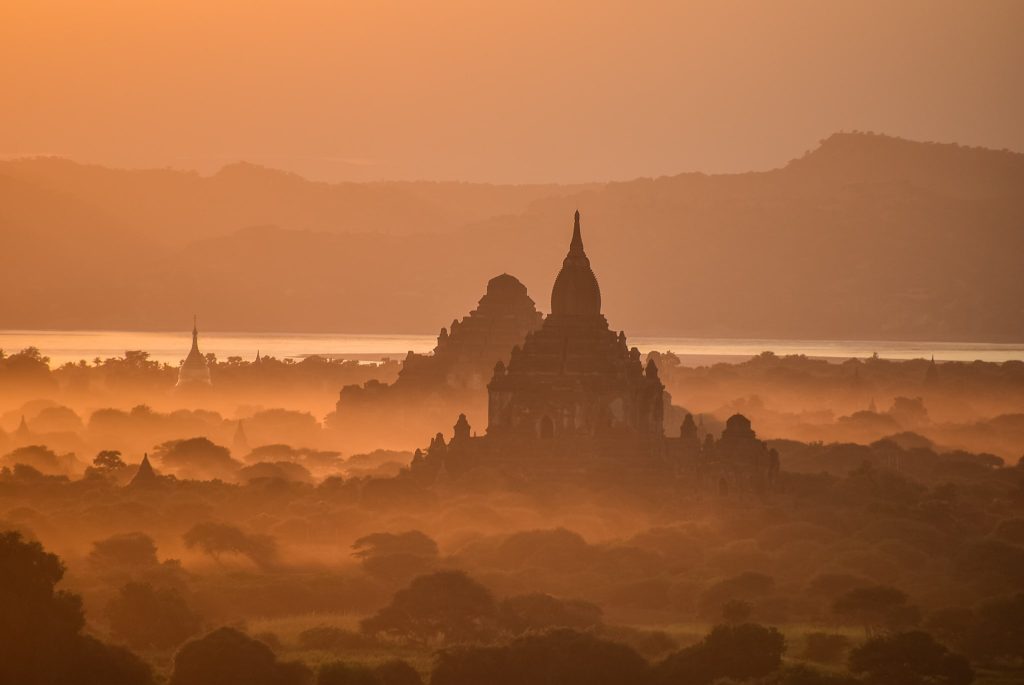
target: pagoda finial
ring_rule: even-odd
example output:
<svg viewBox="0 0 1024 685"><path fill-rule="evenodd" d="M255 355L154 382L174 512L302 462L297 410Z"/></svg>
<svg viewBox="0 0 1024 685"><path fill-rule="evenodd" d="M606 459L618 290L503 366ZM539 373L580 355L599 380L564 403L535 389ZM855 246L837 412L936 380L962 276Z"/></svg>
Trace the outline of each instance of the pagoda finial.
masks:
<svg viewBox="0 0 1024 685"><path fill-rule="evenodd" d="M569 253L571 255L584 255L584 248L581 235L580 218L580 213L577 208L574 218L574 222L573 235L571 241Z"/></svg>

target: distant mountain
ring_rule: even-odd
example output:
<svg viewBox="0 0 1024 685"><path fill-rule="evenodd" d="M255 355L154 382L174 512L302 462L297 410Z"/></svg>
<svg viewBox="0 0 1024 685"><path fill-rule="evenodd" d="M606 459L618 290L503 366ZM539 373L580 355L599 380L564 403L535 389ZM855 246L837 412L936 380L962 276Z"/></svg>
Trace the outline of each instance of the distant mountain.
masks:
<svg viewBox="0 0 1024 685"><path fill-rule="evenodd" d="M249 165L234 165L209 178L176 171L116 171L55 160L0 162L0 199L16 198L17 212L0 203L0 236L16 264L18 284L1 271L0 327L182 328L196 309L210 329L330 332L431 332L472 307L490 276L506 271L520 278L543 310L567 244L574 209L582 210L585 243L602 287L605 312L612 326L632 333L699 336L1024 341L1024 155L855 133L835 135L779 170L731 175L695 174L584 186L497 186L445 183L324 184ZM87 244L89 259L67 261Z"/></svg>

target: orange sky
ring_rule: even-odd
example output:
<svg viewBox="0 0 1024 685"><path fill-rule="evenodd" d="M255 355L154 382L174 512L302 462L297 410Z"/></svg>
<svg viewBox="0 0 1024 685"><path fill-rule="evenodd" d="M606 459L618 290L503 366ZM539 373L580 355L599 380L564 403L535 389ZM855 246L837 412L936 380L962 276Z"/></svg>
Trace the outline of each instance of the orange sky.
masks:
<svg viewBox="0 0 1024 685"><path fill-rule="evenodd" d="M5 0L0 5L0 156L51 154L116 166L169 166L210 171L240 158L322 179L445 179L512 182L622 179L687 171L736 171L776 167L838 129L872 130L911 138L1024 150L1024 39L1024 2L818 2L506 2L387 2L215 0L64 2Z"/></svg>

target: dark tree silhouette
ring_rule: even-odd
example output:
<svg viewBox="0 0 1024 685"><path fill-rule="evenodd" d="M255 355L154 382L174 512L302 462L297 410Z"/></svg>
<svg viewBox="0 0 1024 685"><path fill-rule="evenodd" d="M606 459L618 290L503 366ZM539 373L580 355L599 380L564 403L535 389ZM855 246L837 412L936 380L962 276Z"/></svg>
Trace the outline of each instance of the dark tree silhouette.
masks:
<svg viewBox="0 0 1024 685"><path fill-rule="evenodd" d="M540 635L530 635L519 638L506 646L454 648L440 652L430 678L431 685L520 685L528 683L556 683L560 685L617 685L645 683L649 676L649 667L646 661L627 646L601 639L591 634L565 629L559 629Z"/></svg>
<svg viewBox="0 0 1024 685"><path fill-rule="evenodd" d="M155 589L151 585L142 583L128 583L122 587L118 595L107 604L106 613L113 635L131 647L141 649L152 648L163 649L175 647L200 631L203 623L199 615L193 612L178 592L172 589Z"/></svg>
<svg viewBox="0 0 1024 685"><path fill-rule="evenodd" d="M322 665L318 671L316 685L380 685L380 681L372 669L361 665L348 664L341 662L335 662Z"/></svg>
<svg viewBox="0 0 1024 685"><path fill-rule="evenodd" d="M374 672L380 685L422 685L422 679L419 673L409 663L397 659L384 662L378 665L374 668Z"/></svg>
<svg viewBox="0 0 1024 685"><path fill-rule="evenodd" d="M655 682L659 685L704 685L725 677L740 680L763 677L779 669L786 647L785 638L777 629L748 623L739 625L718 625L700 642L669 656L655 668Z"/></svg>
<svg viewBox="0 0 1024 685"><path fill-rule="evenodd" d="M364 649L374 644L373 639L365 634L327 625L322 625L303 630L298 636L298 644L302 649L327 651Z"/></svg>
<svg viewBox="0 0 1024 685"><path fill-rule="evenodd" d="M97 566L127 569L142 569L152 567L158 564L156 544L150 536L141 532L132 532L112 536L103 540L95 541L92 550L89 555L89 561Z"/></svg>
<svg viewBox="0 0 1024 685"><path fill-rule="evenodd" d="M726 623L735 624L744 623L750 618L753 609L751 604L746 601L738 599L733 599L723 603L722 610L722 618Z"/></svg>
<svg viewBox="0 0 1024 685"><path fill-rule="evenodd" d="M837 616L861 624L869 638L880 630L896 631L916 625L921 618L917 608L908 604L907 594L898 589L886 586L873 586L852 589L836 599L833 605L833 611Z"/></svg>
<svg viewBox="0 0 1024 685"><path fill-rule="evenodd" d="M438 555L438 548L435 541L420 531L414 530L402 533L376 533L357 539L353 545L353 555L361 559L363 568L370 574L376 577L393 582L408 582L411 578L430 572Z"/></svg>
<svg viewBox="0 0 1024 685"><path fill-rule="evenodd" d="M965 643L968 653L973 658L987 661L1020 660L1024 652L1024 593L1020 593L1008 598L1001 598L988 601L979 606L975 613L975 619L969 627Z"/></svg>
<svg viewBox="0 0 1024 685"><path fill-rule="evenodd" d="M99 452L93 460L92 465L87 468L85 474L88 477L110 477L126 468L126 465L123 460L120 451L114 450L104 450Z"/></svg>
<svg viewBox="0 0 1024 685"><path fill-rule="evenodd" d="M805 635L805 648L802 658L819 663L837 663L841 661L845 653L850 646L850 640L846 635L820 632L812 632Z"/></svg>
<svg viewBox="0 0 1024 685"><path fill-rule="evenodd" d="M149 666L129 651L108 645L81 633L84 623L81 599L76 595L54 589L64 575L63 563L54 555L47 553L38 542L25 542L17 532L0 533L0 683L27 685L66 683L103 683L107 685L149 685L154 681Z"/></svg>
<svg viewBox="0 0 1024 685"><path fill-rule="evenodd" d="M398 554L406 554L415 556L432 558L438 556L438 547L436 542L421 531L415 530L402 533L375 533L357 539L352 545L353 555L361 559Z"/></svg>
<svg viewBox="0 0 1024 685"><path fill-rule="evenodd" d="M920 631L875 637L851 651L849 658L849 668L851 672L863 676L865 681L872 685L922 685L926 683L938 685L969 685L975 678L969 662L963 657L952 653L928 634Z"/></svg>
<svg viewBox="0 0 1024 685"><path fill-rule="evenodd" d="M361 626L366 633L383 633L423 642L435 640L456 642L485 639L495 632L497 609L494 598L487 589L460 571L442 571L414 579L408 587L397 592L390 603L374 615L362 621Z"/></svg>
<svg viewBox="0 0 1024 685"><path fill-rule="evenodd" d="M186 643L175 656L173 672L168 685L311 685L313 678L312 672L303 665L295 662L280 662L267 645L231 628L224 627L216 630L201 638Z"/></svg>
<svg viewBox="0 0 1024 685"><path fill-rule="evenodd" d="M249 534L234 526L213 522L198 523L183 535L183 539L188 549L198 548L218 561L223 554L238 554L248 558L260 567L266 568L274 565L277 560L277 547L273 538L265 535Z"/></svg>
<svg viewBox="0 0 1024 685"><path fill-rule="evenodd" d="M565 600L541 593L535 593L510 597L502 601L499 606L499 620L503 629L515 634L558 627L583 629L601 625L603 611L597 605L581 600Z"/></svg>
<svg viewBox="0 0 1024 685"><path fill-rule="evenodd" d="M227 479L233 477L242 465L232 458L228 449L214 443L205 437L196 437L191 439L169 441L157 446L154 451L154 456L158 458L165 467L175 470L181 476L188 478L216 478Z"/></svg>

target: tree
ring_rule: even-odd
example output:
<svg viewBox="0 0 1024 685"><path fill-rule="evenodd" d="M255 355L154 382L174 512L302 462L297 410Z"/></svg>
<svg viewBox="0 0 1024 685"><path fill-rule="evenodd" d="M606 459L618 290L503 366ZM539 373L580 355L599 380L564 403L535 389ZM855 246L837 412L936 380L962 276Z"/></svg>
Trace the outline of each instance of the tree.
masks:
<svg viewBox="0 0 1024 685"><path fill-rule="evenodd" d="M151 685L153 679L150 667L128 650L107 645L81 632L85 623L80 596L54 589L64 575L64 566L55 555L47 553L38 542L24 542L18 532L0 533L0 662L0 682L22 685L50 685L54 683L88 682L109 685Z"/></svg>
<svg viewBox="0 0 1024 685"><path fill-rule="evenodd" d="M813 632L805 635L805 650L801 658L820 663L837 663L841 661L844 654L850 645L850 640L846 635L820 632Z"/></svg>
<svg viewBox="0 0 1024 685"><path fill-rule="evenodd" d="M373 670L365 666L348 664L341 662L326 663L318 670L316 685L380 685L380 682Z"/></svg>
<svg viewBox="0 0 1024 685"><path fill-rule="evenodd" d="M402 533L376 533L359 538L352 546L354 556L362 560L362 566L371 576L394 582L407 582L413 577L427 573L432 569L438 555L438 548L435 541L420 531L414 530Z"/></svg>
<svg viewBox="0 0 1024 685"><path fill-rule="evenodd" d="M974 680L974 673L965 657L952 653L922 630L873 638L851 651L848 663L850 672L863 676L866 682L873 685L889 685L896 683L903 685L922 685L926 683L938 685L969 685Z"/></svg>
<svg viewBox="0 0 1024 685"><path fill-rule="evenodd" d="M749 571L716 582L707 588L702 594L699 600L702 612L708 616L718 615L725 603L732 599L749 600L763 597L771 592L774 588L774 579L764 574Z"/></svg>
<svg viewBox="0 0 1024 685"><path fill-rule="evenodd" d="M103 450L98 453L93 461L93 467L99 475L106 475L122 469L126 466L122 458L121 452L116 450Z"/></svg>
<svg viewBox="0 0 1024 685"><path fill-rule="evenodd" d="M897 631L917 624L920 619L919 609L909 604L907 595L899 589L887 586L873 586L852 589L837 598L833 604L833 612L840 617L859 623L864 627L867 637L871 637L880 630Z"/></svg>
<svg viewBox="0 0 1024 685"><path fill-rule="evenodd" d="M175 656L173 672L168 685L311 685L313 676L309 669L297 662L280 662L267 645L232 628L223 627L184 645Z"/></svg>
<svg viewBox="0 0 1024 685"><path fill-rule="evenodd" d="M317 676L317 685L422 685L422 680L418 672L406 662L401 660L391 660L380 664L372 668L368 666L338 662L328 663L321 666Z"/></svg>
<svg viewBox="0 0 1024 685"><path fill-rule="evenodd" d="M106 612L113 635L133 648L142 649L152 648L163 649L175 647L200 631L202 619L192 611L178 592L172 589L155 589L151 585L142 583L128 583L122 587L118 595L107 604Z"/></svg>
<svg viewBox="0 0 1024 685"><path fill-rule="evenodd" d="M310 650L334 651L339 650L361 650L373 645L373 640L364 634L328 625L319 625L302 631L298 636L298 643L301 649Z"/></svg>
<svg viewBox="0 0 1024 685"><path fill-rule="evenodd" d="M231 479L242 465L231 458L228 448L215 444L205 437L196 437L191 439L170 441L160 444L154 451L154 456L160 459L163 465L177 472L180 477L196 479L209 478Z"/></svg>
<svg viewBox="0 0 1024 685"><path fill-rule="evenodd" d="M357 539L353 544L353 556L364 560L370 558L398 554L405 554L422 557L433 558L438 556L438 547L436 542L418 529L402 533L375 533Z"/></svg>
<svg viewBox="0 0 1024 685"><path fill-rule="evenodd" d="M395 659L381 663L374 668L374 672L380 685L422 685L422 679L419 673L408 663L401 660Z"/></svg>
<svg viewBox="0 0 1024 685"><path fill-rule="evenodd" d="M112 536L103 540L95 541L88 558L90 562L98 567L131 570L150 568L158 565L157 550L156 544L150 536L141 532L132 532Z"/></svg>
<svg viewBox="0 0 1024 685"><path fill-rule="evenodd" d="M561 685L618 685L647 682L650 668L645 660L627 646L601 639L591 634L565 629L559 629L543 634L520 637L508 645L493 647L464 647L445 650L439 653L430 680L431 685L521 685L525 683L549 683Z"/></svg>
<svg viewBox="0 0 1024 685"><path fill-rule="evenodd" d="M582 600L561 599L542 593L534 593L506 598L499 604L499 618L502 628L514 634L518 634L528 631L537 631L557 627L583 629L597 626L602 623L602 609L596 605Z"/></svg>
<svg viewBox="0 0 1024 685"><path fill-rule="evenodd" d="M780 668L786 647L785 638L777 629L748 623L739 625L718 625L700 642L669 656L655 667L655 682L659 685L704 685L723 678L741 680L764 677Z"/></svg>
<svg viewBox="0 0 1024 685"><path fill-rule="evenodd" d="M44 445L26 445L15 449L3 456L0 462L12 466L20 464L32 467L42 473L49 475L68 475L81 465L73 453L68 453L60 455Z"/></svg>
<svg viewBox="0 0 1024 685"><path fill-rule="evenodd" d="M731 599L722 605L722 617L725 622L731 624L738 624L746 622L750 617L752 613L752 607L750 603L746 601L738 599Z"/></svg>
<svg viewBox="0 0 1024 685"><path fill-rule="evenodd" d="M1024 623L1021 619L1024 614L1024 593L1019 593L1014 596L987 601L978 607L975 613L975 619L969 629L965 642L968 653L973 657L985 660L1019 660L1024 652Z"/></svg>
<svg viewBox="0 0 1024 685"><path fill-rule="evenodd" d="M183 535L183 539L187 548L191 549L198 548L219 562L221 554L238 554L246 557L262 568L272 567L277 562L277 550L276 543L272 537L264 535L249 534L234 526L212 522L198 523Z"/></svg>
<svg viewBox="0 0 1024 685"><path fill-rule="evenodd" d="M484 639L493 634L496 622L497 608L491 592L461 571L441 571L414 579L408 587L397 592L389 604L361 623L362 630L370 634L383 633L423 642L439 639L445 642L457 642Z"/></svg>

